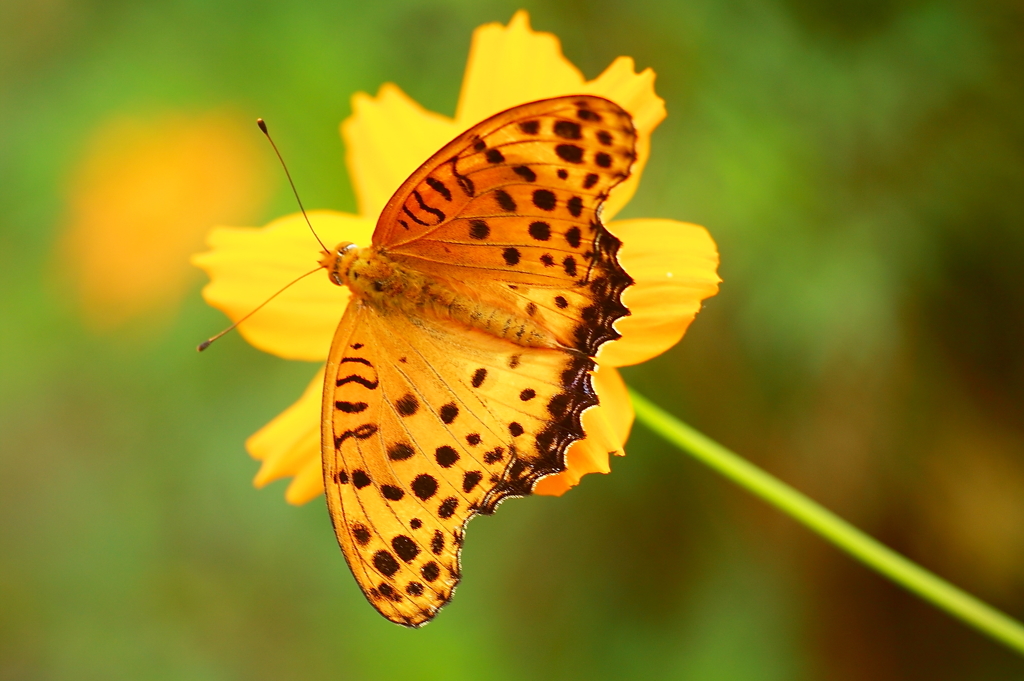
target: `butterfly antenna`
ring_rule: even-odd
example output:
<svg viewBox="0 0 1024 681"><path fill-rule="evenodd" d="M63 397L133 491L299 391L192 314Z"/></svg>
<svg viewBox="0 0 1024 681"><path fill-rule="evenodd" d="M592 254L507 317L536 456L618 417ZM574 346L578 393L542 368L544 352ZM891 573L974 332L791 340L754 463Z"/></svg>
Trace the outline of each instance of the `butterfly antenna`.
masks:
<svg viewBox="0 0 1024 681"><path fill-rule="evenodd" d="M283 287L243 317L231 325L214 336L204 341L197 346L197 351L201 352L208 348L212 343L225 335L237 327L294 284L308 276L322 269L322 265L301 275Z"/></svg>
<svg viewBox="0 0 1024 681"><path fill-rule="evenodd" d="M314 230L302 203L289 171L281 154L269 133L266 123L262 118L257 118L257 124L272 146L286 174L288 180L301 211L313 235L319 243L324 251L330 251Z"/></svg>

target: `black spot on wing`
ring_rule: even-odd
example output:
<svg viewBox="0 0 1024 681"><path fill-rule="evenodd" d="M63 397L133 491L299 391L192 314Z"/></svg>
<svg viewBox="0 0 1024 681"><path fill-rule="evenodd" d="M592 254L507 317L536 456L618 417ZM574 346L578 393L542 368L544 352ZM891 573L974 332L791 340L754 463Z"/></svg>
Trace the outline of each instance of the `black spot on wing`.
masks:
<svg viewBox="0 0 1024 681"><path fill-rule="evenodd" d="M580 247L582 234L579 228L575 226L566 231L565 236L567 243L575 249Z"/></svg>
<svg viewBox="0 0 1024 681"><path fill-rule="evenodd" d="M450 468L454 463L458 461L460 457L456 450L450 446L446 445L440 445L435 451L435 458L439 465L444 468Z"/></svg>
<svg viewBox="0 0 1024 681"><path fill-rule="evenodd" d="M577 273L577 264L575 258L571 256L567 256L563 261L563 268L567 275L571 277L575 277Z"/></svg>
<svg viewBox="0 0 1024 681"><path fill-rule="evenodd" d="M571 144L561 144L556 146L555 150L557 155L566 162L577 164L582 163L583 159L584 151L581 147Z"/></svg>
<svg viewBox="0 0 1024 681"><path fill-rule="evenodd" d="M398 602L402 600L402 596L397 592L394 589L391 585L385 582L383 582L378 585L377 589L380 594L395 602Z"/></svg>
<svg viewBox="0 0 1024 681"><path fill-rule="evenodd" d="M399 568L399 564L392 554L387 551L382 550L375 553L373 559L373 563L377 570L389 577L395 574Z"/></svg>
<svg viewBox="0 0 1024 681"><path fill-rule="evenodd" d="M529 225L528 230L529 233L532 238L539 241L546 241L550 239L551 231L550 225L546 222L540 221L534 221Z"/></svg>
<svg viewBox="0 0 1024 681"><path fill-rule="evenodd" d="M519 123L518 128L523 132L527 134L534 135L538 134L540 126L539 121L535 120L530 120Z"/></svg>
<svg viewBox="0 0 1024 681"><path fill-rule="evenodd" d="M581 130L581 126L576 122L565 120L558 120L553 127L554 134L564 139L577 140L582 137Z"/></svg>
<svg viewBox="0 0 1024 681"><path fill-rule="evenodd" d="M413 492L419 499L424 501L429 499L436 494L438 487L438 483L436 479L427 474L421 474L414 479L411 486Z"/></svg>
<svg viewBox="0 0 1024 681"><path fill-rule="evenodd" d="M425 564L421 569L421 576L428 582L433 582L440 576L440 569L436 562L431 561Z"/></svg>
<svg viewBox="0 0 1024 681"><path fill-rule="evenodd" d="M361 524L354 524L352 527L352 533L357 542L362 546L368 544L371 538L371 534L367 527Z"/></svg>
<svg viewBox="0 0 1024 681"><path fill-rule="evenodd" d="M513 168L514 172L528 182L532 182L536 181L537 177L536 173L531 169L525 165L523 166L518 166Z"/></svg>
<svg viewBox="0 0 1024 681"><path fill-rule="evenodd" d="M505 190L499 189L493 192L496 200L500 208L506 212L513 213L517 211L517 206L513 198Z"/></svg>
<svg viewBox="0 0 1024 681"><path fill-rule="evenodd" d="M532 199L535 206L543 210L550 211L554 210L556 203L556 197L554 193L548 190L542 189L538 189L533 192Z"/></svg>
<svg viewBox="0 0 1024 681"><path fill-rule="evenodd" d="M457 417L459 413L459 407L453 402L451 402L442 406L439 411L439 414L443 422L450 425Z"/></svg>
<svg viewBox="0 0 1024 681"><path fill-rule="evenodd" d="M475 240L483 240L489 237L490 232L490 228L484 220L476 219L470 221L469 237Z"/></svg>
<svg viewBox="0 0 1024 681"><path fill-rule="evenodd" d="M402 499L405 494L404 490L399 487L391 485L381 485L381 493L384 498L393 501L398 501Z"/></svg>
<svg viewBox="0 0 1024 681"><path fill-rule="evenodd" d="M418 411L419 403L416 397L410 393L408 393L398 400L397 400L395 405L399 414L404 417L412 416Z"/></svg>
<svg viewBox="0 0 1024 681"><path fill-rule="evenodd" d="M438 516L446 519L453 516L458 506L458 500L454 497L448 497L438 506Z"/></svg>
<svg viewBox="0 0 1024 681"><path fill-rule="evenodd" d="M469 471L464 474L463 483L463 492L468 493L472 491L479 483L482 480L483 476L482 472L478 471Z"/></svg>
<svg viewBox="0 0 1024 681"><path fill-rule="evenodd" d="M414 455L414 450L410 444L403 442L397 442L391 444L388 448L388 458L395 461L406 460L410 458Z"/></svg>
<svg viewBox="0 0 1024 681"><path fill-rule="evenodd" d="M405 535L397 535L392 539L391 544L394 551L404 562L411 562L420 552L419 548L415 541L410 537Z"/></svg>

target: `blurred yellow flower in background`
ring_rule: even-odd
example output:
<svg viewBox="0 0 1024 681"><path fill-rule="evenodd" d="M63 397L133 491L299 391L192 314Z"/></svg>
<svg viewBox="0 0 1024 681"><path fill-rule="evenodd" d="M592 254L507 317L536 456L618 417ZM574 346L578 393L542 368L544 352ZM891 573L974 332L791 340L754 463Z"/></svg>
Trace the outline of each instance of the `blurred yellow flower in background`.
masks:
<svg viewBox="0 0 1024 681"><path fill-rule="evenodd" d="M556 36L531 30L526 12L519 11L506 26L491 23L476 29L454 119L425 110L394 85L384 84L375 98L361 92L353 97L353 115L340 126L358 202L359 215L314 210L309 217L325 244L347 241L368 245L379 213L402 182L439 148L468 128L498 112L529 101L570 94L593 94L612 100L631 113L638 135L637 157L630 178L612 191L602 214L608 229L623 241L618 260L637 283L624 292L623 301L632 314L615 324L623 337L600 348L594 384L602 404L583 413L586 438L570 445L565 472L540 480L534 492L558 496L576 484L583 474L609 471L609 453L621 453L633 421L632 405L617 367L644 362L678 343L704 299L718 292L717 248L704 228L671 220L638 219L609 222L634 193L650 150L650 134L665 116L663 101L653 92L654 73L649 69L636 74L631 58L620 57L591 82L563 56ZM216 228L208 236L209 251L193 259L212 279L203 292L205 300L237 321L285 284L315 265L320 252L300 215L291 215L261 228ZM296 284L238 329L254 346L286 358L323 362L348 299L348 290L315 275ZM320 411L323 374L320 370L297 402L246 441L250 454L263 462L254 482L258 487L283 477L294 477L285 494L289 503L303 503L323 493L320 452Z"/></svg>
<svg viewBox="0 0 1024 681"><path fill-rule="evenodd" d="M167 114L149 118L118 117L100 126L93 134L83 158L71 177L67 225L57 249L59 268L66 274L85 322L96 331L113 330L146 317L162 319L170 318L194 281L194 269L189 266L189 256L200 248L209 225L253 219L266 203L270 167L257 138L239 124L236 116L215 113L193 116Z"/></svg>

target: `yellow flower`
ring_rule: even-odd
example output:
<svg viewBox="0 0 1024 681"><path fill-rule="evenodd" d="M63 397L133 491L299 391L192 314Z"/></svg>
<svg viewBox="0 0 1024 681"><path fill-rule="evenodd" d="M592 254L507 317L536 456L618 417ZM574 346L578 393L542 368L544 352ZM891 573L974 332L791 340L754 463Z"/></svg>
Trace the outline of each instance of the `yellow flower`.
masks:
<svg viewBox="0 0 1024 681"><path fill-rule="evenodd" d="M632 59L620 56L597 79L586 81L580 71L563 57L556 36L530 30L527 13L519 11L507 26L488 23L475 31L455 119L426 111L392 84L385 84L375 97L360 93L353 98L354 114L340 126L358 202L359 215L327 211L310 212L310 217L324 243L369 243L378 214L402 182L439 148L465 130L499 111L530 101L569 94L593 94L612 100L631 113L638 133L638 156L630 178L614 189L602 213L607 226L623 243L618 259L637 284L625 290L623 301L632 313L615 324L623 338L601 346L594 383L601 403L583 414L586 438L572 444L567 453L567 471L541 480L534 492L558 496L576 484L583 474L609 471L609 452L621 454L635 414L617 367L647 361L678 342L706 298L718 292L717 249L704 227L668 220L635 219L609 222L634 192L649 153L651 132L665 116L664 103L653 90L654 73L649 69L635 74ZM319 251L300 215L291 215L261 228L216 228L209 234L210 251L196 256L195 261L212 279L203 291L206 301L236 320L315 264ZM257 348L290 359L323 361L348 299L348 290L315 275L299 282L238 329ZM258 487L283 477L293 477L285 499L299 505L323 493L319 444L320 412L323 371L319 371L298 401L247 440L249 453L263 462L254 482Z"/></svg>

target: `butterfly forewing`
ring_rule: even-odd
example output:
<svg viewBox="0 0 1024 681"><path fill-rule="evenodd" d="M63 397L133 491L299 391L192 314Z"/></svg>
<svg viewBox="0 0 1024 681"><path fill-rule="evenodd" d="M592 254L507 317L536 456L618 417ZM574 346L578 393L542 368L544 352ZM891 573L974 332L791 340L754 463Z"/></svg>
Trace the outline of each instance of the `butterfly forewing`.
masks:
<svg viewBox="0 0 1024 681"><path fill-rule="evenodd" d="M483 296L508 303L550 329L566 345L592 355L601 343L617 337L611 323L628 313L618 300L631 281L614 258L620 242L600 223L600 207L611 189L625 179L635 158L636 133L628 113L610 101L594 96L573 96L525 104L494 116L452 141L406 181L381 214L373 243L401 263L432 276L468 283Z"/></svg>

